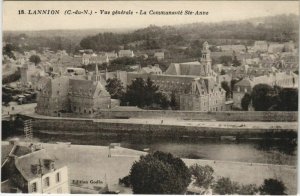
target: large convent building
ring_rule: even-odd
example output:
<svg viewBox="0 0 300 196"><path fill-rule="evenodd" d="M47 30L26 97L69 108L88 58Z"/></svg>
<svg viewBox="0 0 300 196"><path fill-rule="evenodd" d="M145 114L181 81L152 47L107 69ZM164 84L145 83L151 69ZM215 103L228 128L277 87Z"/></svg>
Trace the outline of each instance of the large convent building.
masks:
<svg viewBox="0 0 300 196"><path fill-rule="evenodd" d="M93 77L85 75L86 74L81 75L73 74L65 76L58 77L53 79L49 79L43 89L38 93L37 102L36 112L39 114L53 116L59 116L64 113L71 113L84 116L92 116L102 109L109 109L111 106L111 101L109 93L106 90L104 86L100 83L101 77L98 72L98 68L96 65L96 73Z"/></svg>
<svg viewBox="0 0 300 196"><path fill-rule="evenodd" d="M166 93L170 95L173 93L175 94L175 98L180 110L210 111L220 111L225 110L225 92L217 82L217 75L212 69L210 53L209 46L206 41L203 45L202 56L200 62L174 63L170 65L165 74L143 74L131 72L127 73L127 85L130 85L132 81L138 78L142 78L146 80L149 77L155 84L159 86L159 90Z"/></svg>

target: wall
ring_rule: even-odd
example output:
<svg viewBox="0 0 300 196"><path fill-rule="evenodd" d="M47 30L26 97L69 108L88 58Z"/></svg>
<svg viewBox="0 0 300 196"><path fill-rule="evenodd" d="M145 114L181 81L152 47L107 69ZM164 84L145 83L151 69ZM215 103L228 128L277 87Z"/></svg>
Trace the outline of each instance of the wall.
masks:
<svg viewBox="0 0 300 196"><path fill-rule="evenodd" d="M37 193L54 193L52 194L62 193L66 194L70 193L68 177L68 169L66 166L61 168L55 170L55 171L48 173L42 176L42 180L41 178L38 178L34 179L28 183L28 190L31 190L28 192L32 193L31 189L31 185L34 183L38 184L37 185ZM50 181L50 185L49 187L45 187L44 184L44 179L47 178L48 176ZM56 173L60 172L60 181L58 182L56 182Z"/></svg>
<svg viewBox="0 0 300 196"><path fill-rule="evenodd" d="M95 118L176 118L194 120L207 120L230 121L272 121L276 122L281 121L298 121L298 112L268 112L250 111L244 112L246 111L229 111L209 112L187 111L160 110L135 111L116 111L102 110Z"/></svg>
<svg viewBox="0 0 300 196"><path fill-rule="evenodd" d="M260 138L269 137L273 138L288 137L295 137L296 130L270 129L253 129L242 127L227 128L213 127L184 126L175 125L153 124L139 124L121 123L99 122L93 120L81 119L69 120L71 119L40 119L36 118L33 122L33 129L36 133L40 131L44 132L62 134L73 134L87 136L87 135L100 136L134 136L157 137L161 137L176 138L186 136L195 138L200 137L212 137L217 138L221 136L235 136L238 138Z"/></svg>

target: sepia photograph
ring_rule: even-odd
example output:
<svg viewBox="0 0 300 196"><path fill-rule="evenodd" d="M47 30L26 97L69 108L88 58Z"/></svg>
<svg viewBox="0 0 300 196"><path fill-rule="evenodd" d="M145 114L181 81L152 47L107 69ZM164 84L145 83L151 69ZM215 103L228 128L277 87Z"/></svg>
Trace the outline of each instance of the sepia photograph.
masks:
<svg viewBox="0 0 300 196"><path fill-rule="evenodd" d="M299 35L299 1L79 1L42 1L4 1L2 15L2 50L1 193L28 194L116 194L223 195L297 195L298 133Z"/></svg>

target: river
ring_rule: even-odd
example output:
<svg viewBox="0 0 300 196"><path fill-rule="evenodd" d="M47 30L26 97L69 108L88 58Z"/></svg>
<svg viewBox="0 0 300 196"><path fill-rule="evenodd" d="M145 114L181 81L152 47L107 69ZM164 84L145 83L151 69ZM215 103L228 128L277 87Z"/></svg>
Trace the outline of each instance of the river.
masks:
<svg viewBox="0 0 300 196"><path fill-rule="evenodd" d="M202 159L214 160L233 161L240 162L263 163L289 165L297 165L297 143L296 139L282 140L254 140L232 141L224 141L217 139L196 139L190 138L170 139L166 138L162 139L155 138L131 137L115 137L85 136L81 136L59 135L40 133L34 135L42 142L47 142L51 143L60 142L71 142L72 144L91 145L108 145L111 143L119 143L123 147L142 151L146 150L150 152L158 151L168 152L183 158Z"/></svg>

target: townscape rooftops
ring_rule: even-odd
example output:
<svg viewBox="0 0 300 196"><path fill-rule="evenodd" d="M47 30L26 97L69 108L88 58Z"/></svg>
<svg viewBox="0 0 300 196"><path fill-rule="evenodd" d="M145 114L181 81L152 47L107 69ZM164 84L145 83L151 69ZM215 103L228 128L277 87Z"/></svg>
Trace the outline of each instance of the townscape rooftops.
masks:
<svg viewBox="0 0 300 196"><path fill-rule="evenodd" d="M236 86L249 86L253 87L258 84L262 84L265 83L270 84L275 81L278 80L287 78L288 76L293 77L298 77L296 74L292 73L288 75L287 73L283 72L275 73L274 71L273 73L269 73L269 75L264 75L256 77L250 78L248 77L243 79L237 83L236 82Z"/></svg>

